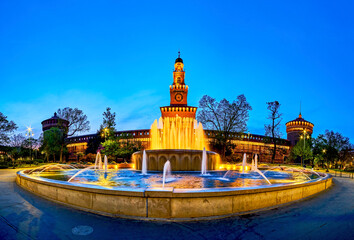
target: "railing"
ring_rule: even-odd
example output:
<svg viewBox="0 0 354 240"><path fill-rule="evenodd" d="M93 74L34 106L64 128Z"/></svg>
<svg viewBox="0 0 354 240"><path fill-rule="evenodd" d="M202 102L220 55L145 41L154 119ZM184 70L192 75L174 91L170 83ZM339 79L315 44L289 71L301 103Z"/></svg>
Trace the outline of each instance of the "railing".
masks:
<svg viewBox="0 0 354 240"><path fill-rule="evenodd" d="M336 171L334 171L334 177L349 178L354 179L354 172L344 172L340 171L339 173Z"/></svg>

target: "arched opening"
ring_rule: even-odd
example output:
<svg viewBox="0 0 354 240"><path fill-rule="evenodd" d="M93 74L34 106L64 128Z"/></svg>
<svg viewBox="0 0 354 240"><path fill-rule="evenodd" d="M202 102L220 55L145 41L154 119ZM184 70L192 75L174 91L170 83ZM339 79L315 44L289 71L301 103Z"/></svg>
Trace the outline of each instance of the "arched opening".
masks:
<svg viewBox="0 0 354 240"><path fill-rule="evenodd" d="M190 170L190 168L189 164L191 159L189 158L191 157L185 156L182 160L181 165L181 169L182 171L186 171Z"/></svg>
<svg viewBox="0 0 354 240"><path fill-rule="evenodd" d="M172 156L170 159L171 166L171 170L174 171L180 171L180 168L178 163L177 160L176 156Z"/></svg>
<svg viewBox="0 0 354 240"><path fill-rule="evenodd" d="M199 156L195 156L193 160L193 169L199 171L201 170L201 160Z"/></svg>
<svg viewBox="0 0 354 240"><path fill-rule="evenodd" d="M164 156L160 156L158 161L158 165L157 170L159 171L163 171L163 169L164 165L167 160L168 159Z"/></svg>
<svg viewBox="0 0 354 240"><path fill-rule="evenodd" d="M151 156L150 158L149 156L148 163L148 170L156 171L157 169L157 162L156 158Z"/></svg>

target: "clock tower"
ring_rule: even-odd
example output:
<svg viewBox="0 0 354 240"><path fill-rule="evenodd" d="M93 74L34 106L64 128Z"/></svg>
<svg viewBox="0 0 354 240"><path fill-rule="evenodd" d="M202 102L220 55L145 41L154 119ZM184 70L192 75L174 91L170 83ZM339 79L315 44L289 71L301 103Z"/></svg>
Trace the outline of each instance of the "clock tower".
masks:
<svg viewBox="0 0 354 240"><path fill-rule="evenodd" d="M183 61L180 56L180 52L178 52L178 57L175 61L173 75L173 83L170 87L170 106L162 107L160 108L163 119L165 117L176 117L177 115L181 117L190 117L195 118L197 108L188 106L187 103L188 86L185 83L185 74Z"/></svg>

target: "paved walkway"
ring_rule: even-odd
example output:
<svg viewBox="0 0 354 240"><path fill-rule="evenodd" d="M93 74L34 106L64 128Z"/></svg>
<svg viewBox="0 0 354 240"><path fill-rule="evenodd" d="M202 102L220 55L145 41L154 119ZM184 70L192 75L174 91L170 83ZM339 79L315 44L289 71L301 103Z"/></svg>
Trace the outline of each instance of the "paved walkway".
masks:
<svg viewBox="0 0 354 240"><path fill-rule="evenodd" d="M87 213L72 209L40 198L18 187L15 182L15 170L0 170L0 239L95 239L99 240L108 239L128 239L132 240L145 239L190 239L194 240L205 239L284 239L288 240L297 239L319 239L323 240L332 239L354 239L354 179L335 178L335 186L314 197L274 209L220 220L180 223L143 221L116 219ZM88 234L86 235L74 235L76 234Z"/></svg>

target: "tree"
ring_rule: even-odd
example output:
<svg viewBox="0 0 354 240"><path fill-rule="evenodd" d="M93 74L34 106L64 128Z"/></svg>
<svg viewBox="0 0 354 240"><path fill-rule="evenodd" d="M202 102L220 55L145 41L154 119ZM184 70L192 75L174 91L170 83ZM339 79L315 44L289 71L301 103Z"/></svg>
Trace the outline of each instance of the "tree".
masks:
<svg viewBox="0 0 354 240"><path fill-rule="evenodd" d="M116 122L115 123L116 118L116 114L114 111L112 114L110 107L107 107L105 112L103 114L103 121L102 128L107 128L115 130Z"/></svg>
<svg viewBox="0 0 354 240"><path fill-rule="evenodd" d="M8 155L11 159L13 163L13 168L15 168L15 164L18 159L23 156L24 153L23 148L23 144L25 140L25 137L21 134L16 134L11 137L10 145L12 148L8 154Z"/></svg>
<svg viewBox="0 0 354 240"><path fill-rule="evenodd" d="M221 153L224 160L225 158L227 147L231 141L233 134L237 133L239 134L247 130L247 122L249 118L249 112L252 108L246 99L245 95L239 95L236 100L231 103L227 100L223 98L219 103L213 98L209 96L205 95L199 102L199 112L197 118L207 129L211 129L216 131L216 139L217 143L221 146Z"/></svg>
<svg viewBox="0 0 354 240"><path fill-rule="evenodd" d="M329 164L334 164L339 161L340 162L345 161L350 151L353 147L354 146L350 143L349 138L345 137L339 133L327 130L326 129L325 134L321 134L317 137L316 141L319 146L323 147L324 158L326 161L327 169L328 171Z"/></svg>
<svg viewBox="0 0 354 240"><path fill-rule="evenodd" d="M271 137L271 142L273 143L272 156L272 163L274 163L275 158L277 150L277 140L281 137L281 133L279 127L282 120L282 115L279 111L280 105L278 101L273 101L275 102L267 102L267 108L269 111L268 119L270 119L271 123L265 125L265 135Z"/></svg>
<svg viewBox="0 0 354 240"><path fill-rule="evenodd" d="M64 135L63 131L58 128L54 127L44 132L43 139L43 149L47 156L48 157L53 154L54 161L57 154L60 154L60 161L62 161L62 155L65 149L64 140Z"/></svg>
<svg viewBox="0 0 354 240"><path fill-rule="evenodd" d="M116 124L116 113L114 112L112 113L110 107L107 107L105 112L103 114L103 122L100 126L99 133L104 139L112 137L114 137L115 128Z"/></svg>
<svg viewBox="0 0 354 240"><path fill-rule="evenodd" d="M9 135L15 130L17 129L17 128L16 124L12 121L8 121L6 116L1 112L0 113L0 144L4 144L9 143L10 139Z"/></svg>
<svg viewBox="0 0 354 240"><path fill-rule="evenodd" d="M312 148L314 160L315 163L319 165L320 162L323 169L324 167L325 155L325 151L326 153L324 142L320 139L322 138L316 137L318 138L312 139L313 144L312 147Z"/></svg>
<svg viewBox="0 0 354 240"><path fill-rule="evenodd" d="M293 161L299 158L302 158L304 164L306 160L312 160L313 155L312 152L310 140L306 140L305 138L301 139L297 142L297 143L292 149L290 155Z"/></svg>
<svg viewBox="0 0 354 240"><path fill-rule="evenodd" d="M70 122L66 131L67 136L72 136L76 134L76 133L88 131L90 130L90 125L89 127L90 122L87 120L87 116L83 113L83 111L76 108L73 109L69 107L65 107L65 108L57 110L58 116Z"/></svg>
<svg viewBox="0 0 354 240"><path fill-rule="evenodd" d="M106 140L102 145L104 149L101 152L106 155L112 157L117 158L119 157L124 159L122 160L129 159L130 159L133 153L142 149L142 146L140 141L134 141L133 136L130 134L125 134L127 135L122 135L118 137L112 137Z"/></svg>

